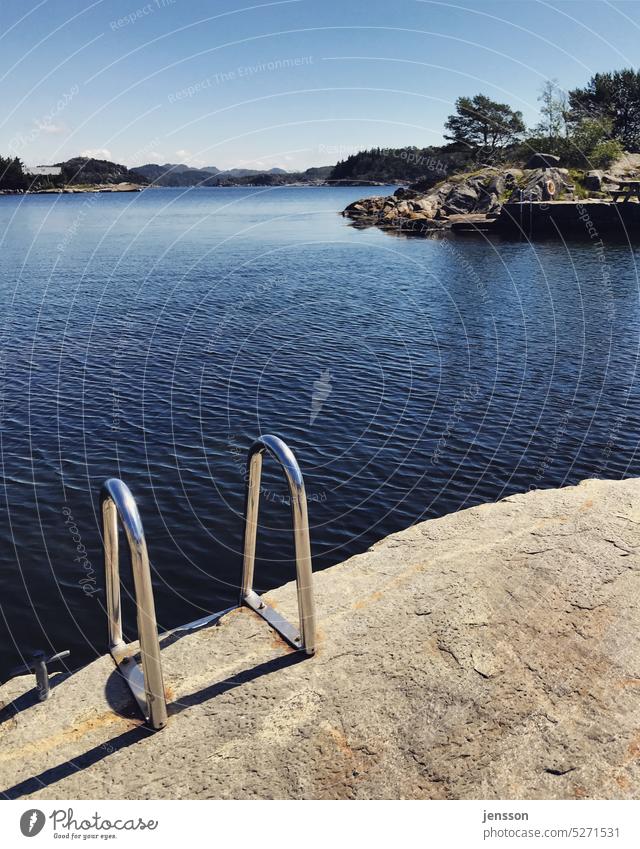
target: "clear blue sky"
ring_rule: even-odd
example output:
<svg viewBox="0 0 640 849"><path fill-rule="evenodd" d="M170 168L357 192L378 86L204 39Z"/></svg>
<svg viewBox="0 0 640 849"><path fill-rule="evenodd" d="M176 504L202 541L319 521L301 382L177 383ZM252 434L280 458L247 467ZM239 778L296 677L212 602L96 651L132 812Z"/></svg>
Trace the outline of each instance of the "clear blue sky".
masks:
<svg viewBox="0 0 640 849"><path fill-rule="evenodd" d="M2 0L0 7L0 72L3 109L0 118L0 154L13 151L29 164L45 164L89 152L129 164L181 161L196 165L299 168L332 163L353 150L369 146L429 145L442 142L442 126L458 95L482 92L521 110L528 124L537 121L539 88L545 79L556 77L565 89L585 83L593 72L634 65L640 42L640 2L512 0L508 2L470 0L450 3L415 0L292 0L274 3L188 0Z"/></svg>

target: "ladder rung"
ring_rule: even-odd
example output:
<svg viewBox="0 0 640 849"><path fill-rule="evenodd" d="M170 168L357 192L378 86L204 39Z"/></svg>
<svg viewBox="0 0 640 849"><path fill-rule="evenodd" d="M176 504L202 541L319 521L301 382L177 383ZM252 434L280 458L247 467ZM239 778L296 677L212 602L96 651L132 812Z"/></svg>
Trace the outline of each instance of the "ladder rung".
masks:
<svg viewBox="0 0 640 849"><path fill-rule="evenodd" d="M302 638L299 630L295 627L276 610L268 605L263 601L259 595L252 590L244 598L244 603L257 613L291 645L297 649L302 648Z"/></svg>

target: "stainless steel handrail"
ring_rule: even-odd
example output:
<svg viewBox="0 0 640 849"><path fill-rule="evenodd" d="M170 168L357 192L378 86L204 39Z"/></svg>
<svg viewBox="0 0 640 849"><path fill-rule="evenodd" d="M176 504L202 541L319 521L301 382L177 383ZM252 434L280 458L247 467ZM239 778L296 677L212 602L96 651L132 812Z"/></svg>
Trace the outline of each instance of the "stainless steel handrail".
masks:
<svg viewBox="0 0 640 849"><path fill-rule="evenodd" d="M127 682L147 722L155 729L162 729L167 723L167 711L148 553L142 523L134 498L128 487L119 479L111 478L103 484L100 499L103 528L105 573L109 640L109 650L118 668ZM142 665L142 672L123 640L120 586L118 518L125 531L130 552L136 602L138 635Z"/></svg>
<svg viewBox="0 0 640 849"><path fill-rule="evenodd" d="M240 600L260 615L294 647L304 649L308 655L314 654L316 630L312 577L312 570L306 494L302 474L293 452L281 439L272 435L264 435L250 447L247 462L247 480L245 517L243 570ZM286 476L290 493L296 560L296 573L299 614L299 632L275 610L267 605L253 589L254 569L262 464L262 456L266 450L278 460Z"/></svg>

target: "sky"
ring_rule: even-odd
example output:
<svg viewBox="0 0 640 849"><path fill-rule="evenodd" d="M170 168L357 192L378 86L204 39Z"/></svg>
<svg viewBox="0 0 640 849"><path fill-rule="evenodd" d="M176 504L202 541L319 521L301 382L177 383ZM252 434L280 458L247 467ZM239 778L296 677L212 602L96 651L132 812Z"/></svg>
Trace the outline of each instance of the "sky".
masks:
<svg viewBox="0 0 640 849"><path fill-rule="evenodd" d="M362 148L442 144L443 125L458 96L482 93L522 111L528 125L537 123L540 86L554 77L565 90L585 84L594 72L634 66L640 40L640 0L544 2L537 0L461 0L457 4L427 0L282 0L278 2L169 0L0 0L0 86L3 108L0 118L0 155L18 155L28 165L50 164L78 155L98 156L133 166L151 162L182 162L195 166L298 169L331 164Z"/></svg>

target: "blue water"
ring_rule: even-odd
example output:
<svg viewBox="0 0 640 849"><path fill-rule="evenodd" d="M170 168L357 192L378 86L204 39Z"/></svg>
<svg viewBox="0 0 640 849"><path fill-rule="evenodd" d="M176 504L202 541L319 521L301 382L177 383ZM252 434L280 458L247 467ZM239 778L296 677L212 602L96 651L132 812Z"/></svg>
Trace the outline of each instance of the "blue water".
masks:
<svg viewBox="0 0 640 849"><path fill-rule="evenodd" d="M0 579L0 675L34 649L71 649L73 667L106 650L106 628L97 497L104 478L121 475L138 498L152 559L160 626L167 629L235 602L239 580L245 450L259 433L279 433L296 452L307 481L315 568L330 566L409 524L527 489L571 484L589 476L617 478L640 474L638 365L640 317L636 250L624 244L609 245L603 254L593 242L491 242L482 238L402 239L374 229L358 230L337 214L350 200L387 190L348 188L150 190L137 194L0 197L0 264L3 504ZM256 577L260 589L278 585L294 576L288 510L279 498L285 491L274 463L265 462L265 488ZM131 604L124 606L129 638L135 635Z"/></svg>

